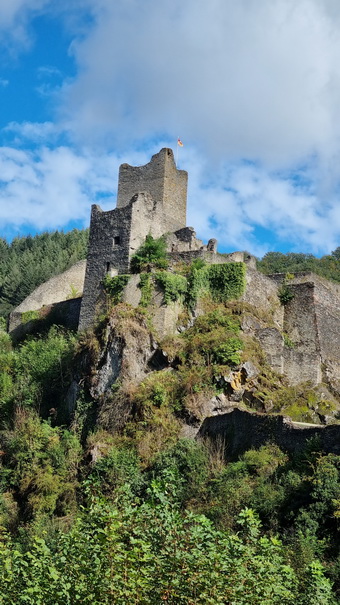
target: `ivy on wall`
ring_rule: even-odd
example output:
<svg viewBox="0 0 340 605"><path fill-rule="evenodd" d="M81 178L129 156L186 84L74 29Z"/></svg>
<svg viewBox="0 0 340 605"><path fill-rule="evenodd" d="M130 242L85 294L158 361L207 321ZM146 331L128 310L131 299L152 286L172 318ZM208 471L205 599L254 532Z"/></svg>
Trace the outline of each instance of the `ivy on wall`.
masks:
<svg viewBox="0 0 340 605"><path fill-rule="evenodd" d="M206 265L202 262L193 261L187 276L163 270L153 273L141 273L139 285L141 292L140 306L146 307L150 304L153 290L153 284L156 283L163 291L165 305L180 300L191 310L195 308L198 297L209 293L216 302L225 302L231 299L238 299L243 293L245 289L245 275L246 269L245 264L240 262L211 265ZM103 281L103 286L113 303L116 304L121 301L123 292L129 280L130 275L120 275L113 277L106 275Z"/></svg>
<svg viewBox="0 0 340 605"><path fill-rule="evenodd" d="M156 281L160 286L164 293L164 299L165 305L178 300L184 300L185 295L187 291L187 279L183 275L177 274L172 273L167 271L156 272L155 277Z"/></svg>
<svg viewBox="0 0 340 605"><path fill-rule="evenodd" d="M130 278L130 275L123 274L113 277L106 275L103 280L103 286L105 291L109 296L113 304L117 304L121 301L123 292Z"/></svg>
<svg viewBox="0 0 340 605"><path fill-rule="evenodd" d="M165 271L161 271L154 274L155 279L158 284L164 291L164 300L165 304L179 300L183 300L188 308L192 310L195 308L198 298L203 295L209 293L216 302L225 302L231 299L238 299L244 292L246 283L245 279L246 267L244 263L239 262L222 264L206 265L201 261L194 261L191 266L189 273L186 277L182 275Z"/></svg>
<svg viewBox="0 0 340 605"><path fill-rule="evenodd" d="M141 273L140 276L139 288L141 289L141 293L140 306L146 308L151 302L153 290L153 285L152 274L148 273Z"/></svg>
<svg viewBox="0 0 340 605"><path fill-rule="evenodd" d="M245 278L246 272L246 267L244 263L240 262L232 262L232 263L209 265L207 272L207 276L210 292L214 300L220 302L225 302L232 299L238 299L244 293L246 284Z"/></svg>

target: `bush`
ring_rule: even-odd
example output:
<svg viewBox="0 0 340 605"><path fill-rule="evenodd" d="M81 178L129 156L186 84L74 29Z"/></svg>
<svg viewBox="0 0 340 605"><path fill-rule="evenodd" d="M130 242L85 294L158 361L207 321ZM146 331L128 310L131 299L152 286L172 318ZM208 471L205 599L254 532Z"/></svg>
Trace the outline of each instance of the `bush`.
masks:
<svg viewBox="0 0 340 605"><path fill-rule="evenodd" d="M150 234L146 236L145 242L138 250L131 260L130 267L132 273L139 273L143 271L146 271L150 272L153 267L165 269L168 265L166 250L166 240L162 237L155 240Z"/></svg>
<svg viewBox="0 0 340 605"><path fill-rule="evenodd" d="M288 285L284 284L279 288L278 295L281 304L284 305L288 304L294 297L294 294L292 290Z"/></svg>
<svg viewBox="0 0 340 605"><path fill-rule="evenodd" d="M244 292L246 284L245 280L246 268L245 263L233 262L231 263L210 265L208 269L207 276L211 295L214 301L226 302L231 299L238 299Z"/></svg>
<svg viewBox="0 0 340 605"><path fill-rule="evenodd" d="M103 280L103 285L104 289L110 297L113 304L117 304L121 301L123 292L129 280L130 276L122 274L114 277L112 277L107 274Z"/></svg>
<svg viewBox="0 0 340 605"><path fill-rule="evenodd" d="M184 276L164 271L155 273L155 278L158 284L160 285L164 292L164 300L165 304L169 304L178 300L183 300L187 290L187 281Z"/></svg>

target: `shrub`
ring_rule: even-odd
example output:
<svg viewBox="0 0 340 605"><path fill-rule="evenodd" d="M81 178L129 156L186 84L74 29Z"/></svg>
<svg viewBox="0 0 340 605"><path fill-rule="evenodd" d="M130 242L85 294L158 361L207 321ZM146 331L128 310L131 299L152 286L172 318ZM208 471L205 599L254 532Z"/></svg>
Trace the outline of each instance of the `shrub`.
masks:
<svg viewBox="0 0 340 605"><path fill-rule="evenodd" d="M146 307L150 304L152 297L153 287L153 283L151 274L147 273L141 273L140 276L139 288L141 289L141 294L140 307Z"/></svg>
<svg viewBox="0 0 340 605"><path fill-rule="evenodd" d="M129 280L130 276L122 274L117 276L113 277L107 274L103 280L103 286L105 290L109 296L113 304L117 304L121 301L123 292Z"/></svg>
<svg viewBox="0 0 340 605"><path fill-rule="evenodd" d="M279 299L281 304L284 305L288 304L294 297L294 294L292 290L287 284L283 284L279 289L278 294Z"/></svg>
<svg viewBox="0 0 340 605"><path fill-rule="evenodd" d="M231 263L210 265L208 269L207 276L209 284L209 287L213 300L224 302L234 298L235 299L239 298L244 292L246 284L245 279L246 267L244 263L234 262Z"/></svg>
<svg viewBox="0 0 340 605"><path fill-rule="evenodd" d="M214 348L212 352L214 361L218 364L229 365L238 365L241 360L242 342L239 338L235 337L231 337L224 343Z"/></svg>
<svg viewBox="0 0 340 605"><path fill-rule="evenodd" d="M178 300L183 300L187 290L187 281L185 277L181 275L169 272L163 271L155 273L155 278L158 284L160 285L164 292L164 300L165 304L169 304Z"/></svg>
<svg viewBox="0 0 340 605"><path fill-rule="evenodd" d="M131 260L130 267L132 273L139 273L143 271L147 271L150 272L153 267L160 268L165 268L168 266L168 262L166 252L166 240L162 237L155 240L150 234L147 235L144 243L138 250Z"/></svg>

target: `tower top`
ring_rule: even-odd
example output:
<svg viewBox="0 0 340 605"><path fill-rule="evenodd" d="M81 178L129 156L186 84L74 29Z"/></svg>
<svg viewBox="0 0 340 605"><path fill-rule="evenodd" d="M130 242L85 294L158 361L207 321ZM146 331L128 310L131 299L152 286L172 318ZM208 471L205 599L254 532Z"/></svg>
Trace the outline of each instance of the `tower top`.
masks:
<svg viewBox="0 0 340 605"><path fill-rule="evenodd" d="M119 171L118 193L117 200L117 208L121 208L127 206L135 194L139 192L148 192L151 196L155 204L162 207L164 215L167 219L166 231L171 231L186 227L186 221L187 185L188 176L187 172L183 170L178 170L175 163L173 151L169 148L163 148L157 154L153 155L149 163L143 166L133 167L126 163L121 165Z"/></svg>

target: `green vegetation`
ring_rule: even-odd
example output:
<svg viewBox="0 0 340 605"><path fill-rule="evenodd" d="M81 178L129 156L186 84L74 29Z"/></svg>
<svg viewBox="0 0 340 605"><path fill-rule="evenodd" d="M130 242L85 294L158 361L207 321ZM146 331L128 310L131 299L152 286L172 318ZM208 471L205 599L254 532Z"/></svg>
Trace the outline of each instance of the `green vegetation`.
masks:
<svg viewBox="0 0 340 605"><path fill-rule="evenodd" d="M270 404L273 412L284 411L296 419L314 419L314 414L327 414L333 405L308 384L289 388L267 365L259 343L240 330L244 314L251 315L257 311L237 300L244 290L245 267L242 263L207 266L200 260L176 273L158 269L151 254L145 256L140 281L142 310L118 303L129 276L106 277L105 286L115 305L110 311L110 335L105 321L80 337L54 326L42 336L30 337L14 348L3 328L0 334L0 605L146 604L197 605L335 605L340 599L340 456L322 453L316 440L307 442L304 451L292 457L270 442L235 459L228 458L228 442L182 438L183 430L196 426L205 414L204 407L212 397L226 395L231 381L241 384L245 379L240 363L251 359L260 373L246 383L253 400L247 403L262 410ZM102 395L95 395L106 339L142 349L145 342L155 342L147 327L146 312L155 282L162 286L165 302L183 300L188 329L155 344L155 357L134 383L127 373L127 359L123 359L119 379ZM108 431L102 417L121 414L126 413L118 428ZM200 315L189 314L200 296ZM286 346L292 346L288 336L284 335Z"/></svg>
<svg viewBox="0 0 340 605"><path fill-rule="evenodd" d="M145 242L131 259L131 272L136 273L141 273L140 286L142 293L141 306L147 306L151 300L152 292L152 279L160 286L164 293L164 301L166 305L179 300L183 301L189 310L193 310L199 297L210 295L215 302L224 302L241 297L245 289L245 280L246 268L244 263L232 263L212 265L208 265L201 259L194 260L190 266L183 266L184 273L165 270L168 264L166 253L166 243L164 238L155 239L149 234ZM144 277L143 272L149 273L157 268L163 270L154 272L151 278Z"/></svg>
<svg viewBox="0 0 340 605"><path fill-rule="evenodd" d="M88 230L80 231L76 229L67 233L60 232L46 233L34 236L28 236L14 239L9 245L4 238L0 238L0 316L5 316L14 307L20 304L36 287L50 278L64 271L80 260L86 258L88 237Z"/></svg>
<svg viewBox="0 0 340 605"><path fill-rule="evenodd" d="M295 253L289 253L285 254L278 252L269 252L260 260L257 263L258 270L266 274L281 273L290 274L292 277L295 272L313 272L328 279L340 282L340 246L329 255L318 258L311 254Z"/></svg>
<svg viewBox="0 0 340 605"><path fill-rule="evenodd" d="M183 300L187 290L187 281L185 277L181 275L165 271L155 273L156 283L163 289L164 293L164 300L165 304L169 304L178 300Z"/></svg>
<svg viewBox="0 0 340 605"><path fill-rule="evenodd" d="M26 323L30 321L36 320L40 318L40 315L38 310L34 310L30 311L27 311L22 313L21 315L21 319L22 323Z"/></svg>
<svg viewBox="0 0 340 605"><path fill-rule="evenodd" d="M123 292L131 276L129 275L122 274L112 277L106 274L103 281L103 285L104 289L108 294L112 304L117 304L121 301Z"/></svg>
<svg viewBox="0 0 340 605"><path fill-rule="evenodd" d="M288 304L294 297L294 294L290 287L286 284L284 284L279 288L278 295L281 304L284 305Z"/></svg>
<svg viewBox="0 0 340 605"><path fill-rule="evenodd" d="M140 281L139 286L141 290L141 294L140 307L147 307L151 302L153 290L153 282L152 277L150 273L140 273Z"/></svg>
<svg viewBox="0 0 340 605"><path fill-rule="evenodd" d="M194 261L185 275L163 271L155 273L155 279L164 291L164 302L168 304L173 301L182 300L190 311L195 308L198 298L205 295L210 297L216 302L226 302L232 299L238 299L243 293L245 289L245 274L246 268L244 263L232 263L217 265L206 265L201 259Z"/></svg>
<svg viewBox="0 0 340 605"><path fill-rule="evenodd" d="M151 271L152 268L166 268L168 264L166 252L166 243L163 237L155 239L150 235L147 235L145 241L131 260L131 271L134 273L139 273L143 271Z"/></svg>
<svg viewBox="0 0 340 605"><path fill-rule="evenodd" d="M17 348L13 350L8 336L2 332L0 343L0 409L2 419L11 417L17 407L34 409L46 416L49 410L58 406L62 399L71 379L72 364L75 348L75 337L70 333L65 333L54 326L48 334L40 337L28 339Z"/></svg>
<svg viewBox="0 0 340 605"><path fill-rule="evenodd" d="M235 263L237 262L217 265L209 265L207 272L207 277L209 285L209 290L214 301L223 302L233 299L237 299L244 293L245 287L245 280L246 268L244 263Z"/></svg>

